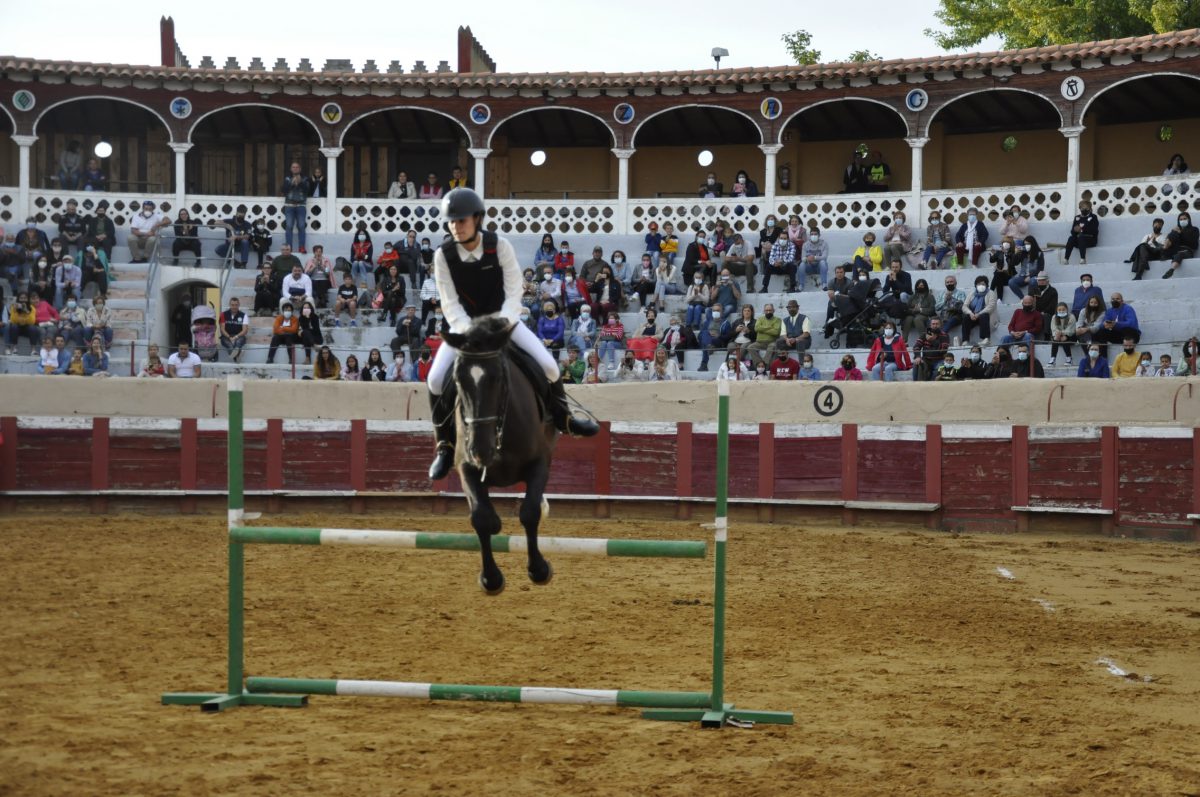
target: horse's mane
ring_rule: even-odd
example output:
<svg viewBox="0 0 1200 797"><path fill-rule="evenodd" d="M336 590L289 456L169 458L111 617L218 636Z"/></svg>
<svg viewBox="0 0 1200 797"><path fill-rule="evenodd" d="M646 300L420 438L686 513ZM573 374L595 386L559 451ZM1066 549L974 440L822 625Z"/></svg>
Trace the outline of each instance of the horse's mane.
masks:
<svg viewBox="0 0 1200 797"><path fill-rule="evenodd" d="M487 353L496 351L504 347L509 341L510 322L499 316L491 315L482 318L473 323L463 337L463 343L456 348L468 353Z"/></svg>

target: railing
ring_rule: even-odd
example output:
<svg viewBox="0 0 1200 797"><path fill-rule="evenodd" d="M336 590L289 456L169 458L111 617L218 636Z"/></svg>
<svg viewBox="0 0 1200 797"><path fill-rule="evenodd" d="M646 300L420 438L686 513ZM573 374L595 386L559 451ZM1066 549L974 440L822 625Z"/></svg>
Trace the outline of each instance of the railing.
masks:
<svg viewBox="0 0 1200 797"><path fill-rule="evenodd" d="M929 210L936 209L952 213L958 222L966 221L966 212L971 208L981 212L985 220L995 222L1001 219L1004 211L1015 205L1019 205L1031 221L1056 221L1062 216L1066 184L1048 184L1048 185L926 190L921 193L925 207L909 215L909 224L923 222Z"/></svg>
<svg viewBox="0 0 1200 797"><path fill-rule="evenodd" d="M150 322L150 313L154 296L153 286L156 282L159 266L159 253L163 239L161 235L155 235L148 261L147 275L145 286L145 304L143 316L143 337L148 339L151 333Z"/></svg>
<svg viewBox="0 0 1200 797"><path fill-rule="evenodd" d="M1105 217L1111 215L1115 217L1164 214L1172 214L1184 211L1200 210L1200 175L1190 174L1170 177L1162 175L1150 177L1119 180L1089 181L1080 183L1080 199L1090 199L1098 216Z"/></svg>
<svg viewBox="0 0 1200 797"><path fill-rule="evenodd" d="M779 217L793 213L806 222L815 220L822 229L874 229L890 225L894 214L899 211L906 211L911 199L911 192L882 192L870 193L841 194L821 196L794 196L778 197L773 209ZM916 218L909 211L909 219Z"/></svg>
<svg viewBox="0 0 1200 797"><path fill-rule="evenodd" d="M440 200L411 200L405 201L383 198L378 199L340 198L336 200L336 219L329 232L338 233L349 233L357 229L358 222L364 222L371 233L391 235L400 238L410 230L414 230L420 235L440 235L443 229L440 219Z"/></svg>
<svg viewBox="0 0 1200 797"><path fill-rule="evenodd" d="M549 233L561 235L591 233L620 233L616 200L492 200L488 202L486 221L488 228L501 233Z"/></svg>
<svg viewBox="0 0 1200 797"><path fill-rule="evenodd" d="M271 232L281 232L284 226L283 197L248 197L205 195L187 195L186 201L191 217L201 223L222 222L234 217L239 204L247 208L246 219L252 222L262 219ZM336 232L328 229L324 219L325 199L309 200L306 206L306 225L309 233Z"/></svg>
<svg viewBox="0 0 1200 797"><path fill-rule="evenodd" d="M78 202L80 215L91 215L101 200L108 203L108 215L117 230L122 228L139 212L145 200L153 201L160 212L168 215L173 211L174 195L115 192L100 192L49 190L37 190L30 193L30 213L40 225L56 224L55 217L66 210L67 200L74 199Z"/></svg>
<svg viewBox="0 0 1200 797"><path fill-rule="evenodd" d="M765 203L762 196L748 199L670 199L630 199L625 233L642 234L648 231L650 221L656 221L660 227L666 222L672 222L677 232L702 229L710 230L720 221L728 222L735 232L749 232L757 230L770 209Z"/></svg>

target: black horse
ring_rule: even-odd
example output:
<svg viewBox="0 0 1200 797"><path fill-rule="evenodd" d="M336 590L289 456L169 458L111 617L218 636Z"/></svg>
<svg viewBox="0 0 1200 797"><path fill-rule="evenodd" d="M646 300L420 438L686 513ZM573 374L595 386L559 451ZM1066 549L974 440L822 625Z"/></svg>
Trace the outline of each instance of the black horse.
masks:
<svg viewBox="0 0 1200 797"><path fill-rule="evenodd" d="M519 515L526 534L528 549L528 574L534 584L545 585L552 579L552 569L537 547L537 533L543 510L543 498L558 433L526 371L515 358L524 356L508 344L514 327L498 317L490 316L477 321L465 334L443 333L444 340L458 351L452 375L458 398L456 413L457 434L456 463L467 497L472 526L478 535L483 562L479 582L486 594L497 595L504 590L505 580L494 559L490 538L501 531L501 521L492 504L487 488L509 486L524 481L526 488Z"/></svg>

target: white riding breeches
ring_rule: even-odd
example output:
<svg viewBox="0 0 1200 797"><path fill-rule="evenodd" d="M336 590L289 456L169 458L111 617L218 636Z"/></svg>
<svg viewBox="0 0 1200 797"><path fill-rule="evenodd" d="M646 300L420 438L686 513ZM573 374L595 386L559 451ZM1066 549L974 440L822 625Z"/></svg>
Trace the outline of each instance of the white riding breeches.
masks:
<svg viewBox="0 0 1200 797"><path fill-rule="evenodd" d="M559 377L559 369L556 360L536 335L523 324L517 323L511 338L514 344L532 357L541 367L548 381L555 382ZM441 395L457 356L457 350L443 341L436 354L427 379L428 388L433 395Z"/></svg>

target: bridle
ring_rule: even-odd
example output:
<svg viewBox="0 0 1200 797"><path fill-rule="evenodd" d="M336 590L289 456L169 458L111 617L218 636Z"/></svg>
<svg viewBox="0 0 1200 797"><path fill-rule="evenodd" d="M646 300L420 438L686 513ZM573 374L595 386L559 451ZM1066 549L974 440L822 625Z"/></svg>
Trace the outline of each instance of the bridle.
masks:
<svg viewBox="0 0 1200 797"><path fill-rule="evenodd" d="M470 427L492 422L496 423L496 450L502 448L504 429L504 423L507 413L509 398L509 365L508 358L503 356L504 348L492 352L476 353L458 352L459 363L456 367L454 377L457 384L459 380L457 370L473 360L487 360L499 358L501 362L500 393L497 414L491 416L471 417L467 415L463 400L464 391L459 383L456 400L461 418L464 424Z"/></svg>

